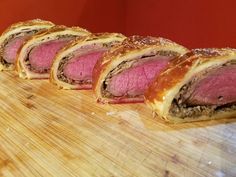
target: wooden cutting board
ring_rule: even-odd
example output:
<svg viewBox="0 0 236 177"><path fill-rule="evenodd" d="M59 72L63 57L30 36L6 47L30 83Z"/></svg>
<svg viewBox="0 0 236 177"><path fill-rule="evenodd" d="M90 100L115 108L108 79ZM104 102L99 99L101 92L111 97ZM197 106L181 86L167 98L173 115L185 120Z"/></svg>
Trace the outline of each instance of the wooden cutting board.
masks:
<svg viewBox="0 0 236 177"><path fill-rule="evenodd" d="M0 176L18 177L25 176L59 176L63 177L72 176L91 177L89 176L106 177L157 177L178 176L182 177L205 176L212 176L221 177L236 176L236 119L180 124L167 124L159 119L152 117L151 110L143 104L109 105L100 105L95 102L92 91L72 91L58 90L46 80L21 80L12 72L2 72L0 76L0 148Z"/></svg>

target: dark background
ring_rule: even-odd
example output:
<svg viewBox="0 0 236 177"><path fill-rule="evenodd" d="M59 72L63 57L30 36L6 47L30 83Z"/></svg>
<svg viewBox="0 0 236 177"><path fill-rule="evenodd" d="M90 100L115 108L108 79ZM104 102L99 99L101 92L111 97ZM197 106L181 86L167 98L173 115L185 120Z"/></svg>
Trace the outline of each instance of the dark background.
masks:
<svg viewBox="0 0 236 177"><path fill-rule="evenodd" d="M162 36L173 40L190 48L211 47L236 47L236 0L147 0L42 0L38 1L32 0L0 0L0 33L10 24L18 21L22 21L35 18L40 18L50 20L55 23L70 26L81 26L93 32L120 32L126 35L138 34L145 35Z"/></svg>

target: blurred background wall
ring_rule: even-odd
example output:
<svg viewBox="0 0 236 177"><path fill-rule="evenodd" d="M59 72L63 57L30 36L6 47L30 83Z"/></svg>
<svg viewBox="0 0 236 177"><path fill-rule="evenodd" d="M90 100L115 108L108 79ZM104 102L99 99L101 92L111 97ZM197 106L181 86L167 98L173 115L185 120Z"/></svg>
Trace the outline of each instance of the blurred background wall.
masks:
<svg viewBox="0 0 236 177"><path fill-rule="evenodd" d="M235 0L186 0L42 0L38 1L32 0L0 0L0 33L9 25L15 22L36 18L50 20L57 24L63 24L69 26L73 26L77 25L88 29L93 32L120 32L129 35L135 34L146 35L161 36L169 38L190 48L209 47L236 47L236 16L235 12L236 2Z"/></svg>

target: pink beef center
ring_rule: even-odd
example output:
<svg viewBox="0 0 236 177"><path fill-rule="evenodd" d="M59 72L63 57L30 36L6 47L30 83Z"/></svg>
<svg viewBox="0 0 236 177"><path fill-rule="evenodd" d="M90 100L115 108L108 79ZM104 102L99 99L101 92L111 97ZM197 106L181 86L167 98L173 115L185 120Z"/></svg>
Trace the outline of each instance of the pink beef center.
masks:
<svg viewBox="0 0 236 177"><path fill-rule="evenodd" d="M60 40L55 40L47 42L44 43L34 48L33 49L30 53L29 57L29 61L31 65L31 67L38 71L42 71L45 70L50 69L51 66L54 58L57 52L65 46L69 41L69 39L62 39Z"/></svg>
<svg viewBox="0 0 236 177"><path fill-rule="evenodd" d="M3 55L4 59L9 63L14 63L16 60L17 53L19 49L23 44L24 42L28 37L29 36L22 36L15 38L9 41L7 45L5 47Z"/></svg>
<svg viewBox="0 0 236 177"><path fill-rule="evenodd" d="M219 69L215 70L199 81L195 84L194 85L193 92L188 100L188 103L192 105L222 105L236 102L236 66L234 65L229 65L231 66L226 66Z"/></svg>
<svg viewBox="0 0 236 177"><path fill-rule="evenodd" d="M103 54L106 50L103 49L103 50L98 51L87 54L73 58L65 65L64 70L64 75L68 78L75 80L92 80L92 71L98 59L100 59Z"/></svg>
<svg viewBox="0 0 236 177"><path fill-rule="evenodd" d="M160 56L154 58L153 56L151 60L146 60L144 63L143 61L139 62L134 66L114 76L111 80L107 87L107 90L114 96L123 96L128 95L132 96L143 95L145 90L146 90L150 82L152 82L155 77L160 74L161 71L165 68L169 61L170 57Z"/></svg>

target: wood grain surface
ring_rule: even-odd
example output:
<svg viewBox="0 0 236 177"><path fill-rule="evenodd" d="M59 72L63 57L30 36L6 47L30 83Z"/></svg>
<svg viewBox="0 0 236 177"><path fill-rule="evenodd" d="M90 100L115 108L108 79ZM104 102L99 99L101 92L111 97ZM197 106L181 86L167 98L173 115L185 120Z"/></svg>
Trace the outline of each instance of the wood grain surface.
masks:
<svg viewBox="0 0 236 177"><path fill-rule="evenodd" d="M100 105L95 102L92 91L72 91L58 90L46 80L20 80L14 72L2 72L0 76L0 149L0 176L14 177L29 176L58 176L65 177L69 176L88 177L92 176L101 177L167 177L171 176L188 177L200 176L205 177L212 176L221 177L236 176L236 119L229 119L214 121L179 124L167 124L160 120L152 117L151 110L143 104L109 105Z"/></svg>

